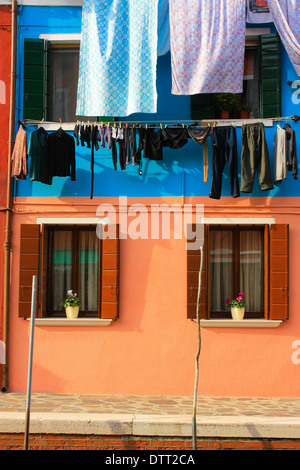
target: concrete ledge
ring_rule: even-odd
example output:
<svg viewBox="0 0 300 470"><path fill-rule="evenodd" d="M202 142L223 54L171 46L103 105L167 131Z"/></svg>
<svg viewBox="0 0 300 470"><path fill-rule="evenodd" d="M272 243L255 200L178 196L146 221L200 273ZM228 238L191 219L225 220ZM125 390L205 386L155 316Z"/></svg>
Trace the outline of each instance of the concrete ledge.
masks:
<svg viewBox="0 0 300 470"><path fill-rule="evenodd" d="M116 414L76 413L65 413L31 412L30 417L29 433L78 434L111 435L158 436L188 437L192 436L192 416L172 415L168 416L154 415ZM197 417L197 437L201 437L264 438L300 439L300 418L284 417L238 416L223 416L205 417ZM0 412L0 433L24 433L25 427L25 414L21 412Z"/></svg>

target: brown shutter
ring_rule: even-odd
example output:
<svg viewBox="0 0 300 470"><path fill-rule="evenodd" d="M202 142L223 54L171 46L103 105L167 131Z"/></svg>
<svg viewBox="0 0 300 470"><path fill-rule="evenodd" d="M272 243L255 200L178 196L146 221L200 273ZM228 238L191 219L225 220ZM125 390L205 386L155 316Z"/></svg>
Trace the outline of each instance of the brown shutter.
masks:
<svg viewBox="0 0 300 470"><path fill-rule="evenodd" d="M288 310L289 302L289 293L288 289L289 273L289 226L284 224L276 224L271 226L270 233L270 320L283 320L288 319L289 314Z"/></svg>
<svg viewBox="0 0 300 470"><path fill-rule="evenodd" d="M33 275L39 276L39 256L40 234L40 226L36 224L21 224L20 243L20 261L19 284L19 317L29 318L31 314L32 283ZM36 300L36 317L38 313L38 293L37 291Z"/></svg>
<svg viewBox="0 0 300 470"><path fill-rule="evenodd" d="M269 318L269 264L269 225L266 224L264 228L264 262L263 266L264 270L264 318L267 319Z"/></svg>
<svg viewBox="0 0 300 470"><path fill-rule="evenodd" d="M187 250L187 317L190 318L196 319L197 313L197 305L198 283L200 264L200 250ZM203 268L201 282L200 309L200 318L208 318L208 297L207 274L207 254L208 226L204 226L204 234L203 257Z"/></svg>
<svg viewBox="0 0 300 470"><path fill-rule="evenodd" d="M41 249L41 300L41 316L46 318L47 314L47 289L48 267L48 225L44 224L42 226Z"/></svg>
<svg viewBox="0 0 300 470"><path fill-rule="evenodd" d="M113 318L118 317L119 313L119 227L117 224L116 229L116 239L108 238L102 240L102 258L101 281L101 318Z"/></svg>

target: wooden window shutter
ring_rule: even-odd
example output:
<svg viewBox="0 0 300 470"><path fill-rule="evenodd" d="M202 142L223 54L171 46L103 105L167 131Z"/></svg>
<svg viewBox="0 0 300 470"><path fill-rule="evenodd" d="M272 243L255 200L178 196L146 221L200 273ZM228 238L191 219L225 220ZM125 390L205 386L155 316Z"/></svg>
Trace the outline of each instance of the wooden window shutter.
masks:
<svg viewBox="0 0 300 470"><path fill-rule="evenodd" d="M119 316L119 257L120 253L119 230L119 225L109 227L114 230L115 228L116 238L107 238L102 240L101 267L101 318L115 318Z"/></svg>
<svg viewBox="0 0 300 470"><path fill-rule="evenodd" d="M200 259L201 255L199 250L187 250L187 318L191 318L196 319L197 313L198 277L199 279ZM200 318L208 318L208 302L207 269L208 233L208 226L204 226L204 234L203 257L203 268L201 282L200 307Z"/></svg>
<svg viewBox="0 0 300 470"><path fill-rule="evenodd" d="M259 58L260 80L260 117L267 118L281 116L281 62L280 47L281 43L278 33L275 34L263 35L259 37Z"/></svg>
<svg viewBox="0 0 300 470"><path fill-rule="evenodd" d="M49 75L48 52L48 42L42 39L24 39L24 65L23 88L23 119L27 119L40 120L48 118L49 104Z"/></svg>
<svg viewBox="0 0 300 470"><path fill-rule="evenodd" d="M191 111L191 119L196 121L202 119L213 119L213 94L197 94L195 95L191 95L190 101Z"/></svg>
<svg viewBox="0 0 300 470"><path fill-rule="evenodd" d="M289 315L289 225L280 224L271 225L270 232L270 314L270 320L283 320L288 319Z"/></svg>
<svg viewBox="0 0 300 470"><path fill-rule="evenodd" d="M20 259L19 282L19 317L29 318L31 314L32 285L33 275L39 276L39 260L40 238L40 226L36 224L21 224L20 245ZM36 317L38 313L38 293L37 291L36 300Z"/></svg>

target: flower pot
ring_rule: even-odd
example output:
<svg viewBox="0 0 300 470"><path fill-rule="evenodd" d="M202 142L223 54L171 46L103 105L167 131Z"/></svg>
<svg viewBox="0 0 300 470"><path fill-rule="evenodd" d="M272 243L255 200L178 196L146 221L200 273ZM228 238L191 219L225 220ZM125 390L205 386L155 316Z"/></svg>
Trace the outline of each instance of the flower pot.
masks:
<svg viewBox="0 0 300 470"><path fill-rule="evenodd" d="M245 312L245 308L231 307L231 314L233 319L236 320L242 320L244 317Z"/></svg>
<svg viewBox="0 0 300 470"><path fill-rule="evenodd" d="M229 111L225 110L222 110L220 113L220 118L223 119L229 119L230 115Z"/></svg>
<svg viewBox="0 0 300 470"><path fill-rule="evenodd" d="M79 306L74 306L76 307L67 306L69 307L65 307L65 310L67 318L77 318L79 313Z"/></svg>
<svg viewBox="0 0 300 470"><path fill-rule="evenodd" d="M240 118L243 119L249 119L250 117L250 111L246 110L241 110L240 113Z"/></svg>

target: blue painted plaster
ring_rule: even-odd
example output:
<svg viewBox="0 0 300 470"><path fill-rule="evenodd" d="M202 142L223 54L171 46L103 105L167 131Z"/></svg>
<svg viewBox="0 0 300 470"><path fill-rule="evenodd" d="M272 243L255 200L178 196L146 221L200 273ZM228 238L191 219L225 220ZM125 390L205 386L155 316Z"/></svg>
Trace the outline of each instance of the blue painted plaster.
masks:
<svg viewBox="0 0 300 470"><path fill-rule="evenodd" d="M211 181L211 159L209 162L208 183L203 183L202 147L192 141L182 148L174 150L165 147L163 161L156 162L143 159L142 176L138 172L138 168L130 165L122 172L119 167L115 172L112 163L111 150L99 148L95 155L94 196L114 196L125 195L129 197L170 196L209 196ZM18 45L17 64L18 70L17 93L17 119L21 117L22 101L22 62L24 38L37 38L40 34L61 33L79 33L81 26L81 7L19 7L19 9L18 24ZM30 196L39 197L76 197L89 196L91 179L90 162L90 150L76 145L76 182L72 181L68 178L55 177L51 186L28 180L15 182L15 196L26 197ZM131 120L142 121L177 120L181 122L190 119L190 98L186 96L175 96L171 94L171 75L170 54L158 58L157 71L158 111L155 115L132 115L126 119ZM297 89L293 88L293 83L300 78L293 75L293 67L284 49L282 53L282 116L300 115L300 104L295 102L295 93ZM251 195L240 193L243 197L260 196L300 196L299 180L293 180L290 172L288 178L271 191L261 192L257 178ZM271 168L273 163L273 143L276 130L276 124L271 128L265 128L270 157ZM223 174L222 196L231 196L229 171L226 167ZM239 166L240 175L241 129L237 127ZM297 132L298 146L300 142L300 122L296 124L289 122ZM281 127L286 122L280 122Z"/></svg>

